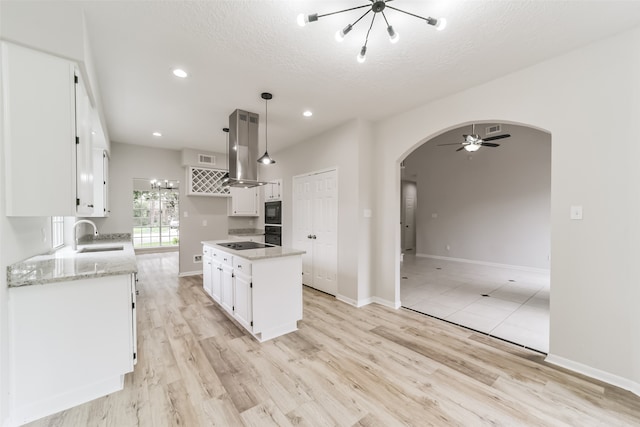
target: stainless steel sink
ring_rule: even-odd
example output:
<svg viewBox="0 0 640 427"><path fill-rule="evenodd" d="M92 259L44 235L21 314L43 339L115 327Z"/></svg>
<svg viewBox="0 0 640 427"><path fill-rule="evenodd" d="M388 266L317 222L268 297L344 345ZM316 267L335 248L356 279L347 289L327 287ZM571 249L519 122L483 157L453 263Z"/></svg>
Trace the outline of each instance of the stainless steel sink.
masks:
<svg viewBox="0 0 640 427"><path fill-rule="evenodd" d="M115 251L119 251L124 249L125 248L121 245L122 246L113 246L91 247L85 247L79 250L78 253L91 253L100 252Z"/></svg>

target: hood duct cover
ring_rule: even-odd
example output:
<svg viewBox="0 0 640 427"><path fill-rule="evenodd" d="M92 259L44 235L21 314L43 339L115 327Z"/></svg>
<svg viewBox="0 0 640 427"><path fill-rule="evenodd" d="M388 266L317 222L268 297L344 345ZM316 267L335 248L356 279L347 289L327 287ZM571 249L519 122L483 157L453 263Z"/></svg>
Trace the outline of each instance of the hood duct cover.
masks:
<svg viewBox="0 0 640 427"><path fill-rule="evenodd" d="M258 145L259 115L255 113L248 112L237 108L229 117L229 186L234 187L253 187L266 184L266 182L258 181L257 173L259 152Z"/></svg>

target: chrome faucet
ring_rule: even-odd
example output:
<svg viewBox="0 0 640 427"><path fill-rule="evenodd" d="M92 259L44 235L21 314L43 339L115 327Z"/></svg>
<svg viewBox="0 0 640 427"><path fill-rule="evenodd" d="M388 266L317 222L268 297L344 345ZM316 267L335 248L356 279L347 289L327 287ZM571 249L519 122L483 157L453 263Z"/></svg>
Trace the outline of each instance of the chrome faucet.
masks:
<svg viewBox="0 0 640 427"><path fill-rule="evenodd" d="M79 220L73 224L73 237L72 248L73 250L77 250L78 241L76 233L77 227L77 225L83 223L87 223L93 226L94 230L94 236L99 236L98 232L97 227L94 222L84 219L83 220Z"/></svg>

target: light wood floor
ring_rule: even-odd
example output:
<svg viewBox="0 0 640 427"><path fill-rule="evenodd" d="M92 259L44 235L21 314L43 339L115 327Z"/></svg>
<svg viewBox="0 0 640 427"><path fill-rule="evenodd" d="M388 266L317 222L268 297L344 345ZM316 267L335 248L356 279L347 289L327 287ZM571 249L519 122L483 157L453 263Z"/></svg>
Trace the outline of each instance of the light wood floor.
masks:
<svg viewBox="0 0 640 427"><path fill-rule="evenodd" d="M406 425L467 426L493 425L516 426L640 426L640 398L628 392L547 365L540 354L406 310L393 310L374 304L357 309L311 289L304 289L304 319L296 332L259 345L223 314L202 290L200 276L180 279L175 277L177 257L173 254L139 255L138 337L139 360L134 373L127 375L124 390L31 424L35 426L386 426Z"/></svg>

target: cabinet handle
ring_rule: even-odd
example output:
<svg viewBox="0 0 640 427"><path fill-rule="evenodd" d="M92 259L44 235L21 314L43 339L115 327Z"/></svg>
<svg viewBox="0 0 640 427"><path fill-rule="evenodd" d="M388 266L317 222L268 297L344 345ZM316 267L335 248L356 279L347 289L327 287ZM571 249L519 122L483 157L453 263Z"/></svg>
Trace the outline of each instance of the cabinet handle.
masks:
<svg viewBox="0 0 640 427"><path fill-rule="evenodd" d="M92 204L90 204L86 206L93 208L95 206Z"/></svg>
<svg viewBox="0 0 640 427"><path fill-rule="evenodd" d="M238 265L237 268L242 269L242 265Z"/></svg>
<svg viewBox="0 0 640 427"><path fill-rule="evenodd" d="M217 269L221 271L222 271L222 268L218 267Z"/></svg>

